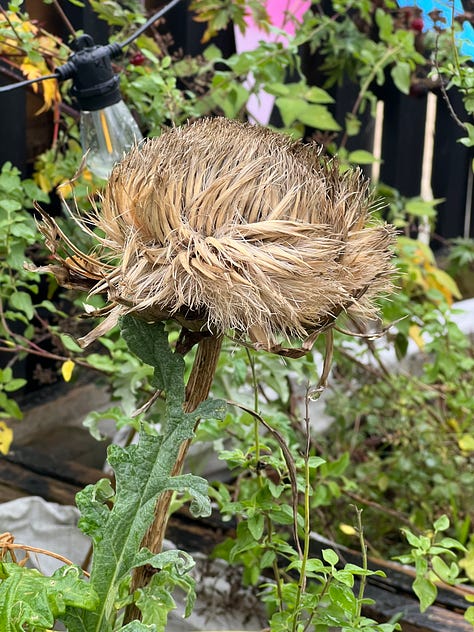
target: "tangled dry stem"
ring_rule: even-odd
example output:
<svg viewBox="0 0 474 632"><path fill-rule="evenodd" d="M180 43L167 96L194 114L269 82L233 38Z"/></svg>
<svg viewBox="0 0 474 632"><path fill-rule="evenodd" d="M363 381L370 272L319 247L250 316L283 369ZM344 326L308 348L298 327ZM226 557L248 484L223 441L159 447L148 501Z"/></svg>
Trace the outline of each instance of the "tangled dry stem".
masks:
<svg viewBox="0 0 474 632"><path fill-rule="evenodd" d="M218 335L231 329L250 337L253 344L265 349L275 348L275 337L297 337L304 341L331 324L341 312L368 317L375 316L374 297L390 288L392 228L372 221L367 183L356 170L341 174L337 162L323 159L316 149L264 128L215 117L172 129L132 150L113 170L102 200L102 208L86 220L104 233L92 254L81 253L62 233L50 217L42 227L60 265L50 267L63 284L89 288L93 282L93 292L107 292L112 310L105 322L83 340L84 346L113 325L120 314L132 311L150 320L174 318L191 330L206 329ZM60 256L60 246L65 248L70 257ZM84 230L91 231L86 221L79 220Z"/></svg>

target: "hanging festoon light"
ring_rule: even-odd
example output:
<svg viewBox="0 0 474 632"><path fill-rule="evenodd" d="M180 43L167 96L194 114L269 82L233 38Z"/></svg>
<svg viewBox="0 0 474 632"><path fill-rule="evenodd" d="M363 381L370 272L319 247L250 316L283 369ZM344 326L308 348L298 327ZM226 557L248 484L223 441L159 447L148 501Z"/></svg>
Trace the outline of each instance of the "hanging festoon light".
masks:
<svg viewBox="0 0 474 632"><path fill-rule="evenodd" d="M76 51L67 63L56 70L58 81L72 79L73 83L71 93L78 103L80 111L80 127L81 143L88 167L93 173L102 178L107 178L114 164L122 158L124 153L142 138L141 132L130 111L121 98L118 75L113 72L111 59L122 54L122 47L118 44L103 46L95 45L90 35L82 35L76 42Z"/></svg>
<svg viewBox="0 0 474 632"><path fill-rule="evenodd" d="M112 168L132 146L142 140L142 134L133 116L121 97L119 85L119 76L113 71L112 60L121 56L125 48L129 45L150 26L177 4L181 0L172 0L145 23L123 42L97 46L90 35L85 34L76 39L73 53L65 64L57 68L53 74L0 87L0 93L48 79L55 79L59 81L72 80L71 94L77 101L80 111L80 129L81 143L88 168L96 175L102 178L107 178Z"/></svg>

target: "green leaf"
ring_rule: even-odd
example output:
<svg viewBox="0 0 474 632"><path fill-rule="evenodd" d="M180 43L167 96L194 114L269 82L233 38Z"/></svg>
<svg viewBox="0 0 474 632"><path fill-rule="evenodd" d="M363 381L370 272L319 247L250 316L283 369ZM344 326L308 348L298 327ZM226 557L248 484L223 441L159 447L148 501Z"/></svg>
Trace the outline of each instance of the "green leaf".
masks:
<svg viewBox="0 0 474 632"><path fill-rule="evenodd" d="M253 538L258 542L261 538L263 533L264 527L264 516L261 511L257 510L256 513L249 517L247 521L248 528Z"/></svg>
<svg viewBox="0 0 474 632"><path fill-rule="evenodd" d="M440 516L434 523L434 528L436 532L443 531L447 530L448 529L450 525L450 521L447 515L443 514L445 515Z"/></svg>
<svg viewBox="0 0 474 632"><path fill-rule="evenodd" d="M435 584L431 581L423 577L417 577L414 581L412 586L415 593L419 600L420 604L420 611L423 612L431 605L433 604L437 596L437 588Z"/></svg>
<svg viewBox="0 0 474 632"><path fill-rule="evenodd" d="M340 131L341 127L334 118L327 108L321 105L310 104L305 106L303 110L299 113L298 118L304 124L313 128L325 131Z"/></svg>
<svg viewBox="0 0 474 632"><path fill-rule="evenodd" d="M20 291L13 293L10 297L9 302L11 307L18 310L23 312L29 320L33 319L34 315L34 310L31 297L28 293Z"/></svg>
<svg viewBox="0 0 474 632"><path fill-rule="evenodd" d="M203 56L206 61L217 61L222 59L222 53L220 49L214 44L211 44L205 48L203 52Z"/></svg>
<svg viewBox="0 0 474 632"><path fill-rule="evenodd" d="M326 461L326 460L320 457L315 456L311 456L308 460L308 467L311 469L316 469L320 467L327 462Z"/></svg>
<svg viewBox="0 0 474 632"><path fill-rule="evenodd" d="M133 566L136 567L142 566L146 564L158 569L162 569L166 566L173 565L177 572L182 575L190 571L195 565L194 561L191 555L183 551L175 550L170 550L158 553L153 553L145 548L141 548L139 552L136 554Z"/></svg>
<svg viewBox="0 0 474 632"><path fill-rule="evenodd" d="M474 452L474 436L466 433L461 436L458 441L459 448L464 451L469 452Z"/></svg>
<svg viewBox="0 0 474 632"><path fill-rule="evenodd" d="M332 566L336 565L339 561L339 558L337 554L331 549L323 549L322 552L323 559Z"/></svg>
<svg viewBox="0 0 474 632"><path fill-rule="evenodd" d="M346 132L348 136L354 136L358 134L361 126L361 122L354 114L348 113L346 115L345 124Z"/></svg>
<svg viewBox="0 0 474 632"><path fill-rule="evenodd" d="M191 510L203 516L210 512L210 503L207 496L208 484L204 479L190 474L171 476L181 444L191 438L198 419L206 417L220 418L225 412L225 404L208 399L191 413L184 413L184 359L171 351L163 324L150 324L130 316L121 320L122 334L131 350L154 368L153 385L166 393L166 419L162 421L163 435L156 436L140 432L138 444L122 448L113 444L108 451L108 460L115 473L116 493L111 509L106 503L99 485L89 486L77 495L77 504L81 512L80 527L92 537L94 549L90 583L100 597L100 606L96 611L82 615L74 613L65 621L70 631L109 632L121 588L130 576L131 569L143 563L162 564L166 557L155 556L140 547L144 535L152 521L158 496L166 490L189 491L192 498ZM78 627L76 622L79 615L82 627Z"/></svg>
<svg viewBox="0 0 474 632"><path fill-rule="evenodd" d="M464 617L467 622L474 626L474 606L469 606L466 610L464 614Z"/></svg>
<svg viewBox="0 0 474 632"><path fill-rule="evenodd" d="M409 530L405 528L402 528L401 530L410 545L411 546L415 548L420 548L421 546L421 542L420 538L416 536Z"/></svg>
<svg viewBox="0 0 474 632"><path fill-rule="evenodd" d="M11 199L0 199L0 207L4 209L5 211L9 212L13 212L21 209L22 207L21 203L15 200Z"/></svg>
<svg viewBox="0 0 474 632"><path fill-rule="evenodd" d="M50 577L45 577L35 569L30 569L11 563L1 563L0 568L0 575L2 579L0 583L0 632L17 632L28 626L36 630L48 630L52 628L57 617L65 613L69 607L79 607L84 610L92 610L98 605L98 597L92 587L85 581L81 568L74 566L61 567Z"/></svg>
<svg viewBox="0 0 474 632"><path fill-rule="evenodd" d="M308 102L313 103L325 104L334 103L334 98L325 90L315 86L313 86L305 90L304 95L305 98Z"/></svg>
<svg viewBox="0 0 474 632"><path fill-rule="evenodd" d="M350 584L344 585L339 585L331 582L329 589L329 594L332 603L338 606L347 614L349 619L351 614L357 612L357 601L353 592L350 588Z"/></svg>
<svg viewBox="0 0 474 632"><path fill-rule="evenodd" d="M27 380L22 378L16 378L9 380L3 387L6 392L13 392L20 389L21 388L27 384Z"/></svg>
<svg viewBox="0 0 474 632"><path fill-rule="evenodd" d="M157 632L157 628L155 624L147 625L139 621L133 621L120 628L118 632Z"/></svg>
<svg viewBox="0 0 474 632"><path fill-rule="evenodd" d="M404 94L409 94L410 90L411 80L411 70L410 65L406 62L399 61L392 67L391 71L391 75L396 87Z"/></svg>
<svg viewBox="0 0 474 632"><path fill-rule="evenodd" d="M413 198L406 202L406 212L411 215L417 217L436 218L436 213L435 206L444 200L440 199L437 199L429 201L425 201L419 198Z"/></svg>
<svg viewBox="0 0 474 632"><path fill-rule="evenodd" d="M372 153L365 150L356 150L349 153L348 158L349 162L356 164L372 164L378 161Z"/></svg>
<svg viewBox="0 0 474 632"><path fill-rule="evenodd" d="M301 113L308 104L300 98L281 96L275 100L275 104L279 109L285 127L290 127L295 120L298 120Z"/></svg>

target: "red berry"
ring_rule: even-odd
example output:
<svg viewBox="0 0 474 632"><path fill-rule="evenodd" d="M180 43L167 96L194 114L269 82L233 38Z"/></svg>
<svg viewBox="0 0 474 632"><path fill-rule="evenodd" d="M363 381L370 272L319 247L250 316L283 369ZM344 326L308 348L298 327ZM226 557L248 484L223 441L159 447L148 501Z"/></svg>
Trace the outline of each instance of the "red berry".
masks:
<svg viewBox="0 0 474 632"><path fill-rule="evenodd" d="M423 30L424 26L424 22L422 18L420 17L416 17L411 21L410 25L411 29L417 32L421 33Z"/></svg>
<svg viewBox="0 0 474 632"><path fill-rule="evenodd" d="M131 57L130 62L131 64L136 66L140 66L144 64L146 60L146 58L141 52L137 52Z"/></svg>

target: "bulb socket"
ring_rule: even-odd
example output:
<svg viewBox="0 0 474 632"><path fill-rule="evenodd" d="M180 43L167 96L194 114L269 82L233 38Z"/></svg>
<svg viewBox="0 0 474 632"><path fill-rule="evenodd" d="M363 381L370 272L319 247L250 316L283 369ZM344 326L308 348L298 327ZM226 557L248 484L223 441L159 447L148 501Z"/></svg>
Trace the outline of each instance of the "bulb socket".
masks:
<svg viewBox="0 0 474 632"><path fill-rule="evenodd" d="M81 110L86 111L96 111L120 102L121 98L119 86L119 77L114 72L112 67L111 58L117 56L121 51L120 47L114 44L106 46L94 45L91 36L84 36L77 41L76 50L65 65L57 69L58 79L62 80L71 78L73 82L71 93L78 103Z"/></svg>

